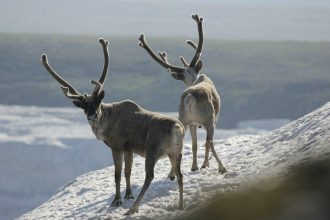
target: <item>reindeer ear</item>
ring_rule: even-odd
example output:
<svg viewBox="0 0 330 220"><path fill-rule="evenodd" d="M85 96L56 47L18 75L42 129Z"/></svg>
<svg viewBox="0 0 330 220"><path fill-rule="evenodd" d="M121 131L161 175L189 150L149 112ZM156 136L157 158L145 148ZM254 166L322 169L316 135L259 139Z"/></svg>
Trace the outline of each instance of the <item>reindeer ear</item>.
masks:
<svg viewBox="0 0 330 220"><path fill-rule="evenodd" d="M202 69L203 63L202 65L202 60L199 60L195 66L194 68L196 73L200 73L198 72Z"/></svg>
<svg viewBox="0 0 330 220"><path fill-rule="evenodd" d="M81 108L83 108L82 102L79 100L74 100L73 103L76 107Z"/></svg>
<svg viewBox="0 0 330 220"><path fill-rule="evenodd" d="M103 90L101 91L100 91L98 96L98 100L102 101L103 100L105 95L105 91Z"/></svg>
<svg viewBox="0 0 330 220"><path fill-rule="evenodd" d="M93 103L97 106L99 106L104 98L105 94L104 90L101 90L96 98L95 103Z"/></svg>
<svg viewBox="0 0 330 220"><path fill-rule="evenodd" d="M179 80L184 80L184 75L180 73L171 73L171 75L174 79Z"/></svg>

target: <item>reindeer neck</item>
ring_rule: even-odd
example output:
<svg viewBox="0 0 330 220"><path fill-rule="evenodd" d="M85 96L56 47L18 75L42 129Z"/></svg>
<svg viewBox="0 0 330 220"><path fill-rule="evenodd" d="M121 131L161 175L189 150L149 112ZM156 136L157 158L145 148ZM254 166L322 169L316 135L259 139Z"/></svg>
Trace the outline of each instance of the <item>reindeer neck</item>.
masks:
<svg viewBox="0 0 330 220"><path fill-rule="evenodd" d="M212 81L204 74L199 74L196 79L192 85L196 85L200 83L207 83L213 85Z"/></svg>
<svg viewBox="0 0 330 220"><path fill-rule="evenodd" d="M97 139L102 140L106 139L105 138L105 134L104 133L110 123L109 122L110 118L109 115L112 107L111 104L107 104L101 103L98 109L100 116L97 120L89 121L91 128Z"/></svg>

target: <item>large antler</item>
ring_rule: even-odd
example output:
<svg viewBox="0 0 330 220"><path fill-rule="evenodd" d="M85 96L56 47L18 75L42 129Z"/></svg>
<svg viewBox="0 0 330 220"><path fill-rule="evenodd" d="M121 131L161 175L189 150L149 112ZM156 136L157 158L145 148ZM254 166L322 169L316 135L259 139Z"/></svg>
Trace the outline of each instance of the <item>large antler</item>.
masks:
<svg viewBox="0 0 330 220"><path fill-rule="evenodd" d="M145 49L154 60L162 66L172 72L182 72L184 69L170 64L167 59L167 56L165 52L161 53L159 53L160 57L160 58L157 56L149 46L146 41L145 37L143 34L139 37L140 43L139 41L139 46L140 46Z"/></svg>
<svg viewBox="0 0 330 220"><path fill-rule="evenodd" d="M196 45L193 41L189 40L186 41L187 44L193 47L196 51L194 56L191 61L189 65L189 67L194 67L198 61L201 55L203 43L203 30L202 26L203 18L200 17L196 14L191 17L197 22L199 38L198 45Z"/></svg>
<svg viewBox="0 0 330 220"><path fill-rule="evenodd" d="M102 39L104 38L100 38L99 41L102 46L104 55L104 60L103 70L101 75L98 81L91 80L93 81L90 82L96 86L93 92L93 95L97 95L102 89L104 82L106 78L108 72L109 60L108 42L109 41Z"/></svg>
<svg viewBox="0 0 330 220"><path fill-rule="evenodd" d="M55 72L49 64L48 61L46 54L43 54L41 60L41 62L46 69L50 74L61 86L61 88L64 93L68 98L82 100L84 99L84 95L83 95L80 93L72 86Z"/></svg>
<svg viewBox="0 0 330 220"><path fill-rule="evenodd" d="M41 62L50 74L61 86L61 88L64 93L68 98L75 99L83 101L85 97L84 95L80 93L57 73L56 73L54 69L49 65L47 57L44 53L41 58ZM93 95L97 95L100 91L102 88L108 72L109 60L108 41L105 40L101 38L99 40L100 44L101 43L103 50L105 62L104 61L103 69L102 73L98 81L96 81L92 80L91 83L95 85L95 88L92 94Z"/></svg>

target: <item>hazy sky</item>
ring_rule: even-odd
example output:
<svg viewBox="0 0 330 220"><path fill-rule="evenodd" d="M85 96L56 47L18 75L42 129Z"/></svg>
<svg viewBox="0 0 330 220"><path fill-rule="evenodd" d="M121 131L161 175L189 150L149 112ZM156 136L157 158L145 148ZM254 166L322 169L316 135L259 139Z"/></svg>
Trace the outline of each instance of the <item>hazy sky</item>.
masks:
<svg viewBox="0 0 330 220"><path fill-rule="evenodd" d="M45 33L103 35L123 35L137 36L142 32L150 36L189 36L196 35L196 25L190 17L191 13L197 13L205 18L204 28L205 36L211 38L236 39L296 40L330 41L330 0L324 0L165 0L55 0L0 0L1 5L0 12L0 32Z"/></svg>

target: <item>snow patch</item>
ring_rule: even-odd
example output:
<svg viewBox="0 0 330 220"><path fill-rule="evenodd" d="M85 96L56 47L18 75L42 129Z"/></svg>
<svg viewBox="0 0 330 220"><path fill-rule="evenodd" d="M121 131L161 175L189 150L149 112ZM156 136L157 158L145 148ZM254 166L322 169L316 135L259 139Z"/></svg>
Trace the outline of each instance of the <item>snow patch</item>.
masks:
<svg viewBox="0 0 330 220"><path fill-rule="evenodd" d="M27 107L19 106L10 106L0 105L0 143L6 143L13 142L31 145L50 145L63 148L68 147L64 142L63 139L94 139L94 136L86 122L86 119L80 110L69 108L45 108L26 106Z"/></svg>
<svg viewBox="0 0 330 220"><path fill-rule="evenodd" d="M216 150L229 172L224 175L219 175L217 171L217 164L214 158L210 158L210 167L205 169L194 172L190 171L192 160L191 144L185 144L183 150L182 167L184 186L184 199L185 211L177 210L179 199L177 182L170 182L167 176L170 166L169 159L159 160L155 168L155 177L143 199L138 213L128 217L123 215L132 204L133 200L123 201L123 206L118 208L108 208L114 197L115 190L114 173L114 167L112 166L82 175L56 193L49 201L32 211L20 217L19 219L61 219L65 218L82 219L108 219L168 219L196 209L215 194L221 195L235 191L259 179L267 178L271 176L284 176L289 167L303 160L319 159L330 156L330 102L313 112L270 133L259 135L248 135L229 138L225 140L219 140L215 141ZM131 180L133 193L135 198L140 191L145 177L141 170L144 170L144 159L136 156L134 160ZM200 166L204 158L204 146L199 146L198 162ZM125 191L124 177L123 175L122 195Z"/></svg>

